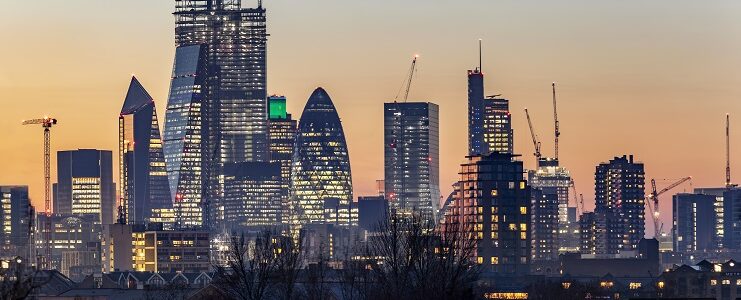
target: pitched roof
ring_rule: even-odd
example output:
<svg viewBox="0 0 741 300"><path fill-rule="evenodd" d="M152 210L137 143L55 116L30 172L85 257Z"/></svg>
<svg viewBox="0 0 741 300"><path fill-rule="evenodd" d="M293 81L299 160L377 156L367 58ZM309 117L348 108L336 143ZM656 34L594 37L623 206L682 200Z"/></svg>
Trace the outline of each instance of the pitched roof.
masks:
<svg viewBox="0 0 741 300"><path fill-rule="evenodd" d="M123 106L121 111L121 115L125 115L135 113L139 109L144 106L153 102L153 99L144 88L136 78L137 77L132 76L132 77Z"/></svg>

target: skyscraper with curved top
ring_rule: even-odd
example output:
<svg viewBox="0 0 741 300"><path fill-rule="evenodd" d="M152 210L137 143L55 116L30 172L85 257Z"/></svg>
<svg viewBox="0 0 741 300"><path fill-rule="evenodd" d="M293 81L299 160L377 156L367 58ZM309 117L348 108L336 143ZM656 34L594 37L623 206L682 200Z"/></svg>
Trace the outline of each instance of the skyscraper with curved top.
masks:
<svg viewBox="0 0 741 300"><path fill-rule="evenodd" d="M332 100L325 90L320 87L315 90L309 98L301 116L295 143L295 148L292 165L292 212L300 224L315 223L334 223L340 225L349 225L356 222L351 216L350 209L353 196L351 172L348 150L341 122Z"/></svg>

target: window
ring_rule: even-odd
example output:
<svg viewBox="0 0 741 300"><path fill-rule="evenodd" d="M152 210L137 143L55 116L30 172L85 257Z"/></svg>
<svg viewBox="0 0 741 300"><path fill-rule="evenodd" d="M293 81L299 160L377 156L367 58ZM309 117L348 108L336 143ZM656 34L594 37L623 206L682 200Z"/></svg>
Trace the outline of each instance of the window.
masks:
<svg viewBox="0 0 741 300"><path fill-rule="evenodd" d="M641 285L643 285L639 282L630 282L629 285L629 289L632 289L633 290L641 288Z"/></svg>
<svg viewBox="0 0 741 300"><path fill-rule="evenodd" d="M717 280L715 279L711 279L710 282L711 285L713 286L717 285Z"/></svg>
<svg viewBox="0 0 741 300"><path fill-rule="evenodd" d="M526 240L527 238L527 234L526 232L522 232L520 233L520 237L522 240Z"/></svg>
<svg viewBox="0 0 741 300"><path fill-rule="evenodd" d="M571 284L570 282L564 282L563 281L562 286L564 289L569 289Z"/></svg>
<svg viewBox="0 0 741 300"><path fill-rule="evenodd" d="M516 229L517 231L517 225L512 223L510 224L509 225L509 230L515 231Z"/></svg>
<svg viewBox="0 0 741 300"><path fill-rule="evenodd" d="M483 257L479 256L478 258L477 256L476 262L477 260L477 264L482 264L483 262Z"/></svg>
<svg viewBox="0 0 741 300"><path fill-rule="evenodd" d="M723 285L730 285L730 280L728 279L723 279L722 282Z"/></svg>
<svg viewBox="0 0 741 300"><path fill-rule="evenodd" d="M523 206L521 206L520 209L520 213L523 215L527 214L527 207Z"/></svg>
<svg viewBox="0 0 741 300"><path fill-rule="evenodd" d="M520 226L520 230L522 231L526 231L527 229L527 224L525 223L521 223Z"/></svg>
<svg viewBox="0 0 741 300"><path fill-rule="evenodd" d="M519 186L521 190L524 190L525 189L525 185L526 185L525 181L521 181Z"/></svg>
<svg viewBox="0 0 741 300"><path fill-rule="evenodd" d="M496 189L492 189L491 192L491 196L495 197L498 196L498 191Z"/></svg>
<svg viewBox="0 0 741 300"><path fill-rule="evenodd" d="M491 257L491 264L493 265L497 265L499 262L499 258L497 257Z"/></svg>

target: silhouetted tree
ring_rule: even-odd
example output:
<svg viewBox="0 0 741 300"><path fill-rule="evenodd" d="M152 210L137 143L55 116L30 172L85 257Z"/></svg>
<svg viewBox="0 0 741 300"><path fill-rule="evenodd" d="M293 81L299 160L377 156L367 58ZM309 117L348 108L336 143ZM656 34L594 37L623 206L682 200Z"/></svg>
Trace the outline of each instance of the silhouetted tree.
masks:
<svg viewBox="0 0 741 300"><path fill-rule="evenodd" d="M9 263L7 267L0 270L0 276L2 276L2 281L0 281L0 299L5 300L25 299L30 296L51 279L51 276L41 276L42 271L36 268L28 268L22 259L18 257Z"/></svg>

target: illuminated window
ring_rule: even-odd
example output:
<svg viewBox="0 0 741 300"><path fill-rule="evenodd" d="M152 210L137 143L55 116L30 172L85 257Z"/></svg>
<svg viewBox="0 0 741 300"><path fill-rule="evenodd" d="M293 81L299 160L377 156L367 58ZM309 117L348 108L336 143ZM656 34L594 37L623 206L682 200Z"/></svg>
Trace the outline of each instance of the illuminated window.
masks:
<svg viewBox="0 0 741 300"><path fill-rule="evenodd" d="M491 257L491 264L494 265L498 264L499 262L499 258L497 257Z"/></svg>
<svg viewBox="0 0 741 300"><path fill-rule="evenodd" d="M715 264L714 267L714 272L722 272L722 265L720 264Z"/></svg>
<svg viewBox="0 0 741 300"><path fill-rule="evenodd" d="M643 285L639 282L630 282L629 285L629 289L637 289L641 288L641 285Z"/></svg>
<svg viewBox="0 0 741 300"><path fill-rule="evenodd" d="M477 264L483 264L483 257L479 257L481 256L477 257L476 262L477 260Z"/></svg>
<svg viewBox="0 0 741 300"><path fill-rule="evenodd" d="M562 286L564 289L569 289L571 284L570 282L564 282L563 281Z"/></svg>
<svg viewBox="0 0 741 300"><path fill-rule="evenodd" d="M520 213L523 215L527 214L527 207L523 206L521 206L520 209Z"/></svg>
<svg viewBox="0 0 741 300"><path fill-rule="evenodd" d="M659 281L658 284L657 283L659 289L663 289L665 287L665 283L663 281Z"/></svg>
<svg viewBox="0 0 741 300"><path fill-rule="evenodd" d="M717 285L717 280L715 279L711 279L710 282L711 285L713 286Z"/></svg>
<svg viewBox="0 0 741 300"><path fill-rule="evenodd" d="M527 234L526 232L522 232L520 233L520 237L522 240L526 240L527 238Z"/></svg>
<svg viewBox="0 0 741 300"><path fill-rule="evenodd" d="M520 226L520 230L522 231L526 231L527 229L527 224L523 223L521 223Z"/></svg>
<svg viewBox="0 0 741 300"><path fill-rule="evenodd" d="M509 224L509 230L515 231L516 229L517 231L517 224Z"/></svg>
<svg viewBox="0 0 741 300"><path fill-rule="evenodd" d="M498 196L498 191L496 189L492 189L491 194L491 196Z"/></svg>
<svg viewBox="0 0 741 300"><path fill-rule="evenodd" d="M525 181L521 181L519 186L521 190L525 189L525 185L526 185Z"/></svg>
<svg viewBox="0 0 741 300"><path fill-rule="evenodd" d="M730 280L728 279L724 279L723 281L722 279L722 284L725 285L730 285Z"/></svg>

